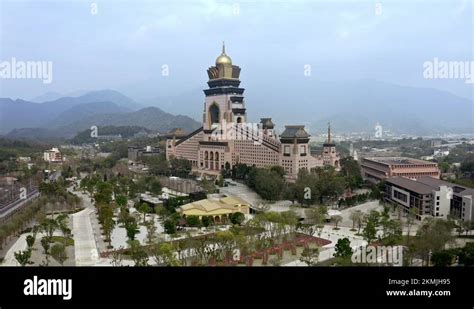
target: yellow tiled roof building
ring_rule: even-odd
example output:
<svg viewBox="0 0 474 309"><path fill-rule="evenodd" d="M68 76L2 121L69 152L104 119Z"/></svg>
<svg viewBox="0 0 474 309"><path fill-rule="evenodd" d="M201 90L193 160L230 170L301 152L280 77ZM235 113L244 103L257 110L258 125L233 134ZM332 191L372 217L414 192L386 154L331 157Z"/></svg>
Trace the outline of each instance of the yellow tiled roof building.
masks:
<svg viewBox="0 0 474 309"><path fill-rule="evenodd" d="M185 216L197 216L201 219L206 216L211 216L216 219L220 221L222 218L222 216L226 216L232 213L240 212L244 214L249 214L250 206L249 208L249 203L237 197L233 196L225 196L227 197L214 198L210 198L201 200L186 204L178 208L178 212Z"/></svg>

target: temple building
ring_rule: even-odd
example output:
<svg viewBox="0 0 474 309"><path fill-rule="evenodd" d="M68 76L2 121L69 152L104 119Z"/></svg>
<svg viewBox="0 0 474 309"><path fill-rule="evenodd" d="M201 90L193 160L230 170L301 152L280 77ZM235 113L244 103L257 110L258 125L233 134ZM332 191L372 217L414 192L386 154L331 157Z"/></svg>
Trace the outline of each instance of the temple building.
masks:
<svg viewBox="0 0 474 309"><path fill-rule="evenodd" d="M287 179L295 180L300 169L311 169L328 165L339 168L339 156L336 151L331 135L330 126L328 126L328 137L323 146L323 154L315 156L311 154L309 146L310 135L306 132L303 125L287 125L281 135L275 134L275 126L271 118L261 118L260 123L247 123L246 103L243 94L245 89L240 87L240 67L233 64L231 58L226 54L224 44L221 55L217 57L215 65L210 67L207 71L209 79L207 83L209 88L204 90L205 99L202 117L202 127L185 136L169 135L166 144L166 153L167 159L175 157L188 159L192 163L193 171L201 175L217 175L224 169L229 169L239 163L258 167L283 166Z"/></svg>

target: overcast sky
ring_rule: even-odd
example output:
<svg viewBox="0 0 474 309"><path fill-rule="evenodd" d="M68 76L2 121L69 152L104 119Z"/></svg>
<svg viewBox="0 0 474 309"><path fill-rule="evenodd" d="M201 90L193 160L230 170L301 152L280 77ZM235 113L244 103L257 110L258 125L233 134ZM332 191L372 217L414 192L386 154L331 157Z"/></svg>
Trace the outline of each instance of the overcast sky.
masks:
<svg viewBox="0 0 474 309"><path fill-rule="evenodd" d="M441 89L465 97L472 97L473 84L467 84L462 80L427 80L423 78L423 63L436 57L441 60L473 61L473 5L471 0L427 1L402 0L340 1L190 1L77 1L73 0L55 1L0 0L0 61L10 61L12 57L24 61L53 61L53 79L50 85L38 80L0 80L0 97L29 99L50 91L65 93L82 90L116 89L139 100L164 95L170 95L204 87L207 80L206 70L220 53L222 41L226 41L226 48L234 63L242 67L243 86L264 85L284 92L284 80L303 77L305 64L311 65L311 77L320 80L345 80L374 79L397 84ZM169 65L169 76L162 76L162 65Z"/></svg>

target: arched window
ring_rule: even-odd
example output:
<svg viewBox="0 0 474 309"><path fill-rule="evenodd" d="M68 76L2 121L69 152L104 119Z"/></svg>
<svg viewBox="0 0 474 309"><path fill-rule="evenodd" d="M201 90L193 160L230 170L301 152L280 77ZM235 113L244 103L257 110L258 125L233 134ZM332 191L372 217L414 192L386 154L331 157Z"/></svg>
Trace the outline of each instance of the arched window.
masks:
<svg viewBox="0 0 474 309"><path fill-rule="evenodd" d="M240 123L238 124L242 123L242 118L241 117L237 117L237 123Z"/></svg>
<svg viewBox="0 0 474 309"><path fill-rule="evenodd" d="M219 107L218 108L217 104L213 103L209 109L209 114L211 122L211 125L217 123L219 123L219 112L220 114Z"/></svg>

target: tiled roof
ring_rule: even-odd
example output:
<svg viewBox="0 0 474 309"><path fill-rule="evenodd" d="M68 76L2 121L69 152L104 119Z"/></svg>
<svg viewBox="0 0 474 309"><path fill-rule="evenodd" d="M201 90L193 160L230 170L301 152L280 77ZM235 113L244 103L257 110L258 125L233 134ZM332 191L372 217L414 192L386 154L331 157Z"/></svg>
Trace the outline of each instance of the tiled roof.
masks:
<svg viewBox="0 0 474 309"><path fill-rule="evenodd" d="M434 188L433 187L423 183L406 178L397 176L393 177L391 177L386 180L386 182L391 183L395 185L397 185L401 187L420 194L430 194Z"/></svg>
<svg viewBox="0 0 474 309"><path fill-rule="evenodd" d="M285 129L280 136L280 138L307 138L311 136L305 131L304 126L305 125L289 125L284 127L286 128Z"/></svg>
<svg viewBox="0 0 474 309"><path fill-rule="evenodd" d="M396 177L391 177L386 180L388 182L399 186L420 194L430 194L434 190L438 190L440 186L447 186L453 188L453 194L461 196L466 195L474 195L474 190L469 188L464 187L456 184L441 180L428 176L423 176L414 180L409 179L404 177L394 176Z"/></svg>
<svg viewBox="0 0 474 309"><path fill-rule="evenodd" d="M182 211L190 210L193 209L197 209L201 210L205 212L211 212L220 209L224 209L235 210L238 205L246 206L250 205L247 202L237 197L231 196L227 196L219 199L205 199L186 204L180 207Z"/></svg>

